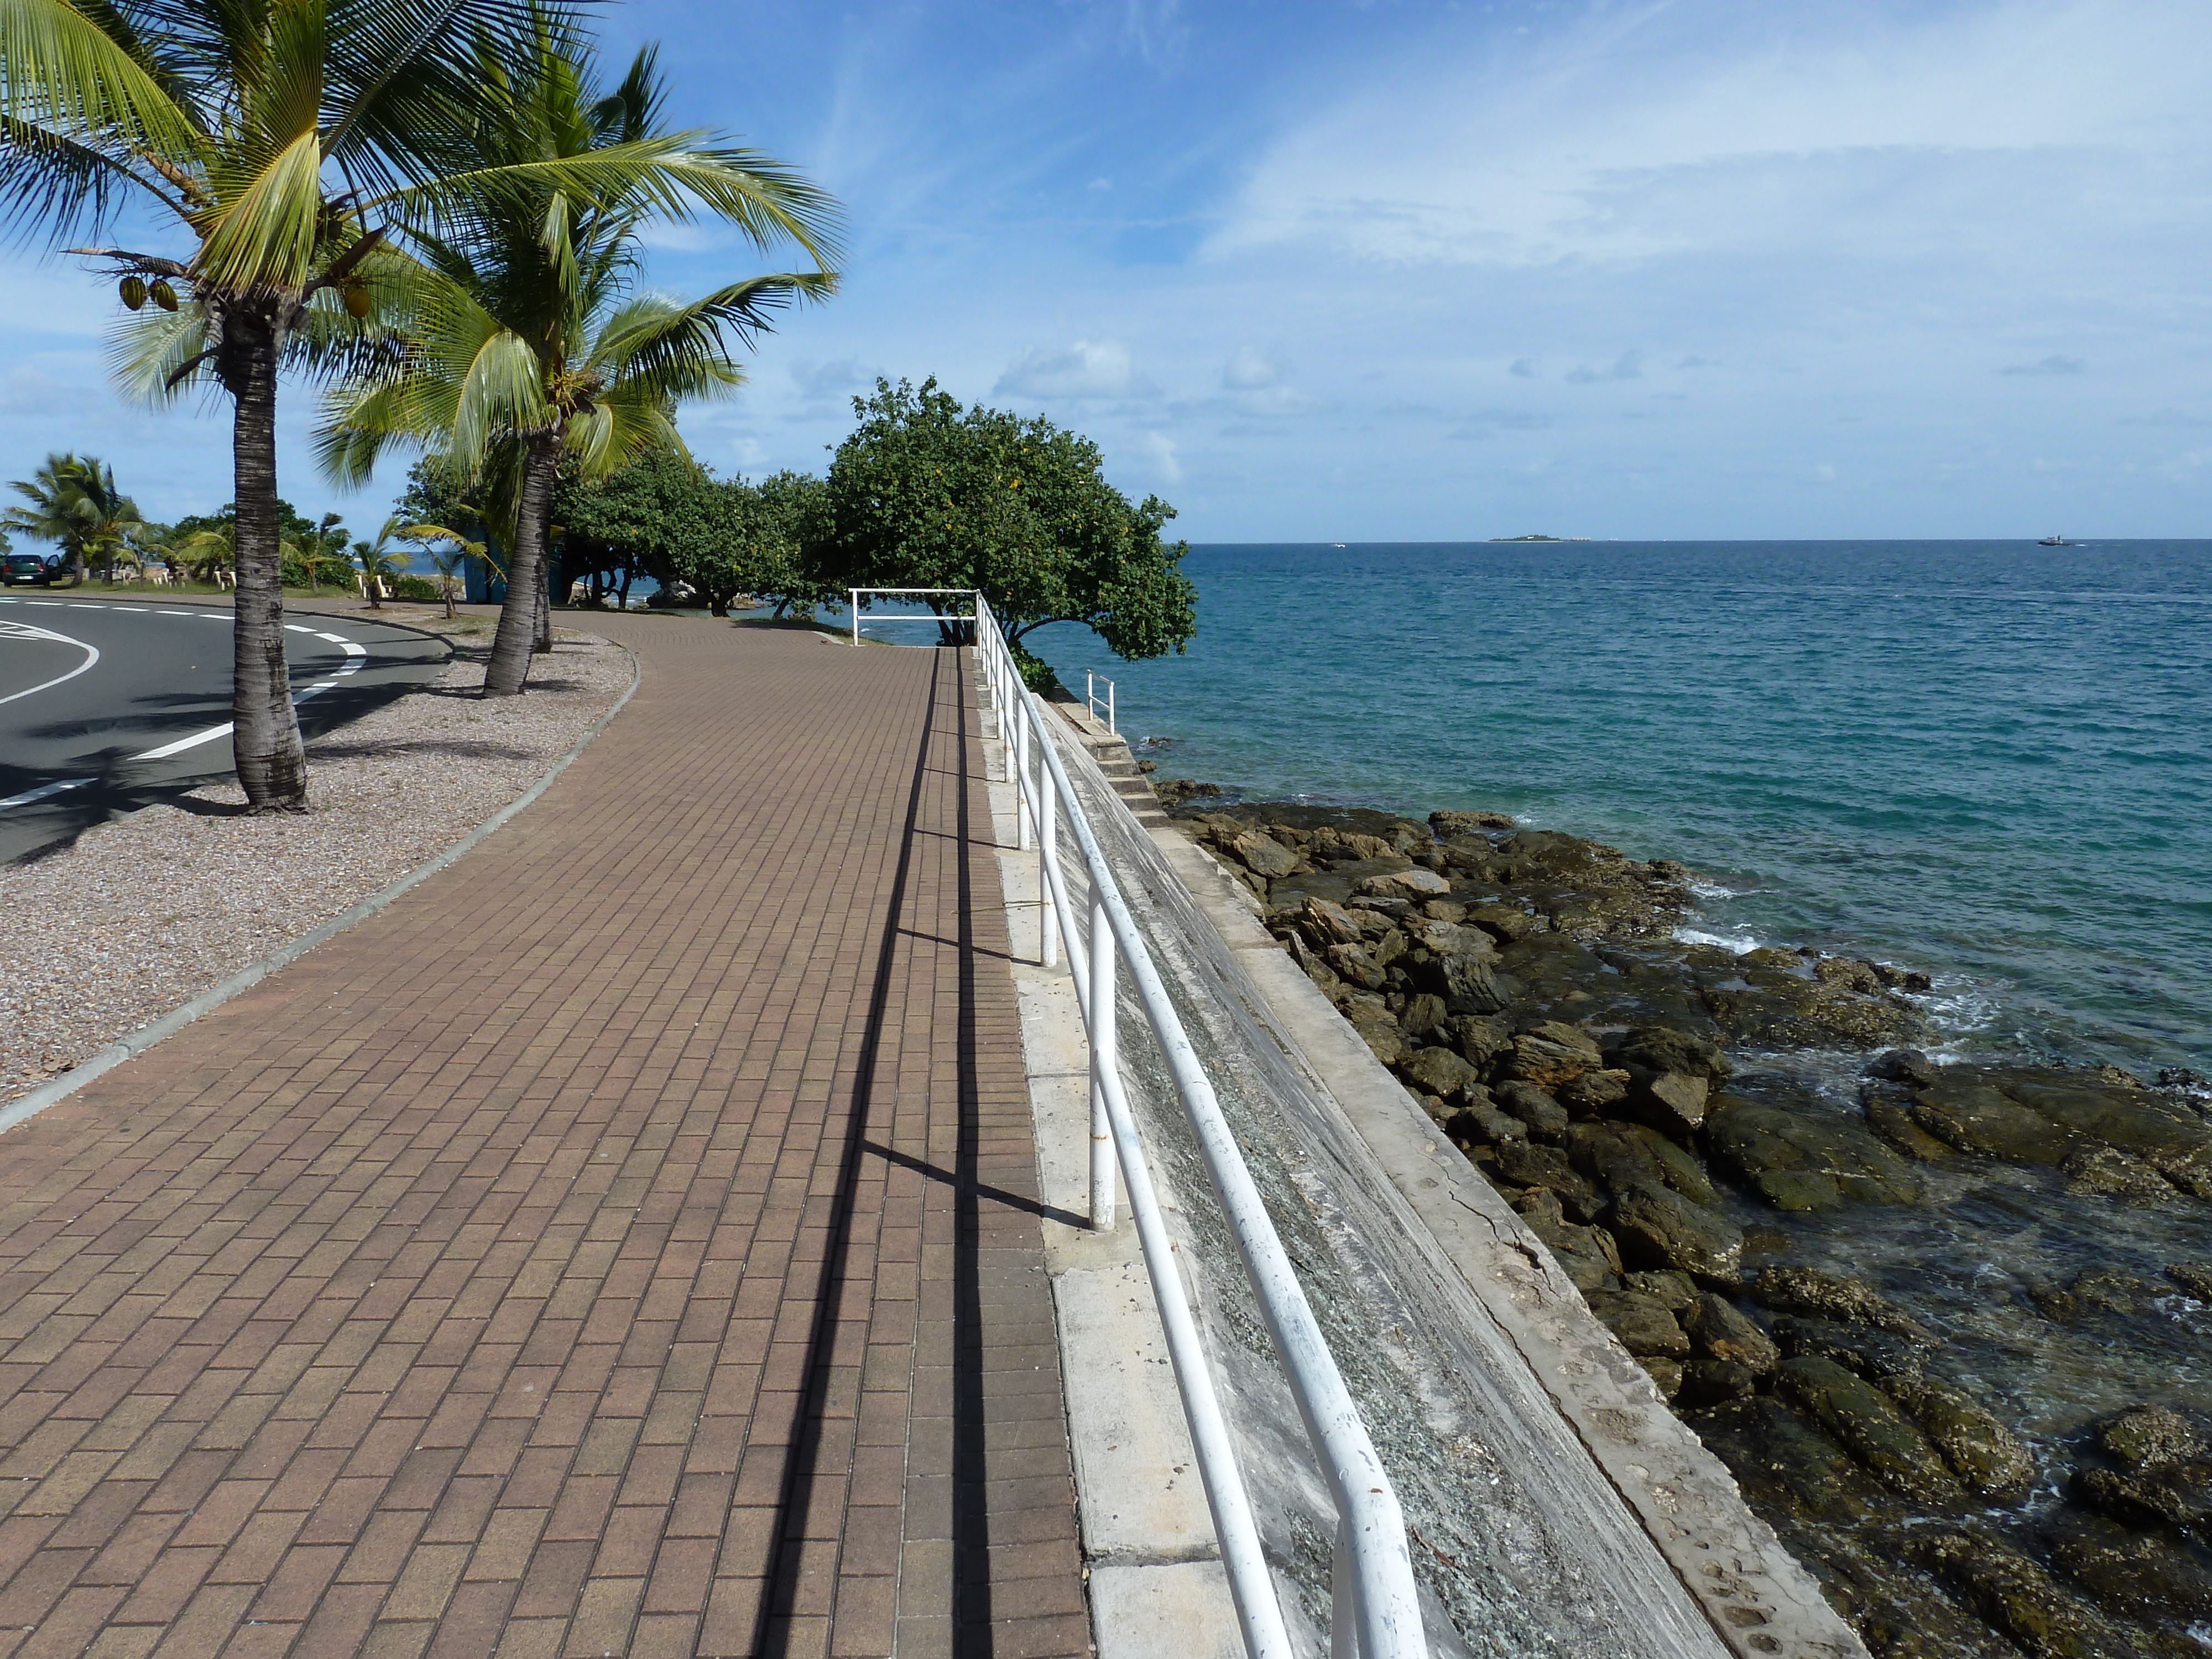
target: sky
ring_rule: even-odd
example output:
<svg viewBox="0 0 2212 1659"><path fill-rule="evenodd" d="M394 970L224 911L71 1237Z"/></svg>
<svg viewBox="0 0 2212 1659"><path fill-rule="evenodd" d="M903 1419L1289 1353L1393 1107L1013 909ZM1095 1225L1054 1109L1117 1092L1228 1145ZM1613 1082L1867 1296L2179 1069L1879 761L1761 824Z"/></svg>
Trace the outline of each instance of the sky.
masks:
<svg viewBox="0 0 2212 1659"><path fill-rule="evenodd" d="M761 341L743 392L682 417L693 452L722 474L823 468L873 378L936 379L962 398L1045 416L1094 437L1118 486L1169 500L1194 542L1454 540L1530 532L1625 538L2205 536L2212 485L2212 19L2202 0L1818 0L1817 3L1214 0L948 0L931 5L631 0L602 12L599 36L611 61L659 40L678 120L735 135L801 168L844 202L850 233L842 293ZM229 499L227 406L129 410L108 386L101 352L116 301L73 263L15 248L0 258L0 478L22 477L54 447L98 453L152 515L208 510ZM682 296L781 264L721 231L672 224L651 236L650 285ZM403 483L399 465L350 497L318 478L305 443L313 393L285 392L280 487L300 507L373 526Z"/></svg>

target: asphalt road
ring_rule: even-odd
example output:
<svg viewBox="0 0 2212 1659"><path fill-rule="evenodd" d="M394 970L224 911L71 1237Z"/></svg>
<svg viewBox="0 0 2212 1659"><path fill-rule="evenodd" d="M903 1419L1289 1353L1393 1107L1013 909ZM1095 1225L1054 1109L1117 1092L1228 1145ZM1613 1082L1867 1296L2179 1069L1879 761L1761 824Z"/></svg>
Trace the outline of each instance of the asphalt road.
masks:
<svg viewBox="0 0 2212 1659"><path fill-rule="evenodd" d="M16 860L66 842L91 824L234 774L231 737L232 617L230 608L56 596L0 593L0 862ZM443 641L354 615L327 617L288 609L286 647L301 726L312 737L437 678L450 654Z"/></svg>

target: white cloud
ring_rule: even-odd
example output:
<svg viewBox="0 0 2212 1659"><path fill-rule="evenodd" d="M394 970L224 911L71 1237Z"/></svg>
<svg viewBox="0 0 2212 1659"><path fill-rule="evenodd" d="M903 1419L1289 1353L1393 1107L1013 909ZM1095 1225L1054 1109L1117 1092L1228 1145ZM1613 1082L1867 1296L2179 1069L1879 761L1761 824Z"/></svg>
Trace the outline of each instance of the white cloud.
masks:
<svg viewBox="0 0 2212 1659"><path fill-rule="evenodd" d="M2208 126L2201 85L2204 17L2196 0L2008 0L1875 28L1856 7L1797 13L1787 31L1763 23L1770 15L1742 0L1735 6L1592 8L1581 22L1517 49L1467 40L1389 64L1279 137L1252 169L1210 246L1216 255L1278 244L1321 242L1365 259L1525 265L1571 258L1630 262L1684 251L1863 245L1869 226L1889 225L1931 251L1960 232L1960 217L2022 228L2076 207L2155 217L2170 198L2088 202L2069 173L2078 162L2187 152Z"/></svg>
<svg viewBox="0 0 2212 1659"><path fill-rule="evenodd" d="M1149 431L1142 434L1142 441L1158 476L1165 484L1173 485L1180 482L1184 476L1174 441L1161 432Z"/></svg>
<svg viewBox="0 0 2212 1659"><path fill-rule="evenodd" d="M1254 391L1275 386L1285 377L1283 366L1257 348L1248 345L1238 349L1228 360L1222 371L1222 385L1232 391Z"/></svg>
<svg viewBox="0 0 2212 1659"><path fill-rule="evenodd" d="M1032 348L1008 367L994 386L993 395L1051 398L1128 398L1154 396L1157 390L1134 371L1128 347L1115 342L1077 340L1067 350Z"/></svg>

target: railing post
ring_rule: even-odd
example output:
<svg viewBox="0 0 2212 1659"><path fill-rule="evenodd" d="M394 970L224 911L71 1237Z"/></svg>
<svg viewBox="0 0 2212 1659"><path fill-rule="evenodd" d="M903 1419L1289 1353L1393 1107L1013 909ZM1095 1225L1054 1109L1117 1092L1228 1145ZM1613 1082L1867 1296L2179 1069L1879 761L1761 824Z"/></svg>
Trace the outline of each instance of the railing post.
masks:
<svg viewBox="0 0 2212 1659"><path fill-rule="evenodd" d="M1040 962L1046 969L1057 966L1064 929L1053 897L1054 878L1059 872L1057 789L1041 757L1037 771L1040 830ZM1040 744L1050 741L1048 734L1040 730L1038 738Z"/></svg>
<svg viewBox="0 0 2212 1659"><path fill-rule="evenodd" d="M859 589L850 589L848 593L852 625L852 643L856 648L860 642L859 605L858 601Z"/></svg>
<svg viewBox="0 0 2212 1659"><path fill-rule="evenodd" d="M1358 1600L1359 1592L1351 1517L1340 1516L1332 1553L1332 1622L1331 1659L1362 1659Z"/></svg>
<svg viewBox="0 0 2212 1659"><path fill-rule="evenodd" d="M1105 1079L1116 1066L1116 952L1106 911L1094 881L1088 938L1090 959L1088 1018L1091 1094L1090 1222L1093 1231L1111 1231L1115 1224L1115 1160L1106 1098Z"/></svg>
<svg viewBox="0 0 2212 1659"><path fill-rule="evenodd" d="M1118 736L1115 711L1115 682L1109 679L1108 707L1109 734Z"/></svg>
<svg viewBox="0 0 2212 1659"><path fill-rule="evenodd" d="M1027 805L1035 799L1031 778L1029 750L1032 724L1026 706L1018 707L1013 757L1017 775L1018 850L1027 850L1031 845L1031 828Z"/></svg>

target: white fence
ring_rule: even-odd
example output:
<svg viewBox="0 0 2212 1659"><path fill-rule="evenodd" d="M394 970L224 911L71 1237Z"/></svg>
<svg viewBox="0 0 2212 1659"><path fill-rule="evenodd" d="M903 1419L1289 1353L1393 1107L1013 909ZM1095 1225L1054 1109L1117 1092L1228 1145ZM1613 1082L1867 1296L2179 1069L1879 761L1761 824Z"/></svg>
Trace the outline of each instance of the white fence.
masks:
<svg viewBox="0 0 2212 1659"><path fill-rule="evenodd" d="M1255 1659L1290 1659L1293 1653L1214 1382L1149 1175L1146 1151L1116 1069L1115 986L1121 964L1167 1062L1339 1514L1333 1565L1333 1659L1410 1659L1426 1651L1401 1509L1146 944L1119 891L1032 695L1024 684L996 620L978 592L970 613L1018 801L1018 847L1039 849L1044 886L1040 961L1055 966L1064 942L1090 1042L1092 1109L1089 1221L1097 1230L1114 1226L1117 1164L1155 1293L1248 1653ZM1088 878L1087 921L1078 929L1058 849L1063 820Z"/></svg>

